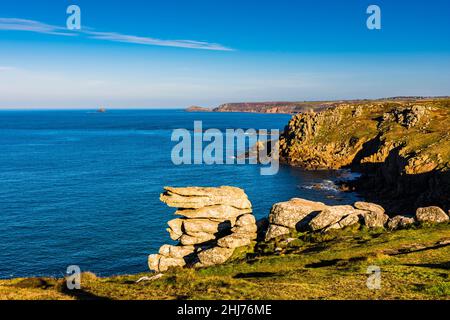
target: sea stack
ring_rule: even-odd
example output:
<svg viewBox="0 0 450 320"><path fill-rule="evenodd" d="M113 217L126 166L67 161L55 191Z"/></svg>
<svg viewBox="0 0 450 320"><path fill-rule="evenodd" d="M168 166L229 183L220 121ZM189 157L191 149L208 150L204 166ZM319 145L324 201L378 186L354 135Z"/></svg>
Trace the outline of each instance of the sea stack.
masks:
<svg viewBox="0 0 450 320"><path fill-rule="evenodd" d="M148 259L149 268L157 272L163 272L172 267L192 266L196 267L209 266L223 263L230 258L237 247L250 245L256 239L257 233L256 221L252 211L251 203L243 190L239 188L227 186L220 187L187 187L181 188L165 187L165 192L161 194L160 200L169 206L177 208L175 214L181 217L169 221L167 230L172 240L180 242L176 245L164 245L160 248L159 253L150 255Z"/></svg>

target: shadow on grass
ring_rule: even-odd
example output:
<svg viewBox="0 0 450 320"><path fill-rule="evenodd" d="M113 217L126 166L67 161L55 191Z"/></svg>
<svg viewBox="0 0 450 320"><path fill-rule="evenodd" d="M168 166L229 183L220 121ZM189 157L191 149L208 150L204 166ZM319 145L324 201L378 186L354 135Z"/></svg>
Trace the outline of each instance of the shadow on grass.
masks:
<svg viewBox="0 0 450 320"><path fill-rule="evenodd" d="M333 266L343 260L341 259L333 259L331 260L322 260L319 262L307 264L304 266L307 268L319 268L324 267Z"/></svg>
<svg viewBox="0 0 450 320"><path fill-rule="evenodd" d="M66 285L64 284L60 287L60 292L64 294L72 297L78 300L97 300L108 301L113 299L111 299L106 297L98 296L82 289L68 289Z"/></svg>
<svg viewBox="0 0 450 320"><path fill-rule="evenodd" d="M264 278L278 276L278 274L273 272L251 272L247 273L240 273L236 274L233 278L239 279L254 278Z"/></svg>
<svg viewBox="0 0 450 320"><path fill-rule="evenodd" d="M450 261L446 261L448 262L438 263L432 263L414 264L404 264L405 266L416 267L421 267L433 269L437 269L450 270Z"/></svg>

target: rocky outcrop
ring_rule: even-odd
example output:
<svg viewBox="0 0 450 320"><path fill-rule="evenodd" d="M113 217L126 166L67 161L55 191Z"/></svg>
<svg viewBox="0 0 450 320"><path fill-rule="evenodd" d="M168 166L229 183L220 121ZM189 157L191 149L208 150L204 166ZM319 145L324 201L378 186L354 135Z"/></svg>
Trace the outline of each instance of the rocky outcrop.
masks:
<svg viewBox="0 0 450 320"><path fill-rule="evenodd" d="M385 212L384 208L377 204L366 202L356 202L353 206L347 205L328 206L320 202L315 202L303 199L295 198L288 201L274 204L269 215L269 226L265 237L266 241L288 234L292 231L315 232L327 232L355 225L356 224L370 229L375 228L387 228L391 231L408 227L418 222L431 222L435 223L448 221L449 217L438 207L419 208L417 211L416 219L404 216L397 216L390 218Z"/></svg>
<svg viewBox="0 0 450 320"><path fill-rule="evenodd" d="M388 218L382 207L376 204L364 202L356 202L354 206L346 205L328 206L321 202L316 202L298 198L294 198L288 201L277 203L273 205L269 216L269 227L265 239L268 240L287 234L292 230L301 231L322 231L326 232L332 230L339 229L359 223L361 223L369 228L384 227Z"/></svg>
<svg viewBox="0 0 450 320"><path fill-rule="evenodd" d="M416 219L418 222L427 223L440 223L444 222L449 221L449 217L441 208L434 206L429 206L431 207L419 208L417 209L416 214Z"/></svg>
<svg viewBox="0 0 450 320"><path fill-rule="evenodd" d="M196 267L209 266L227 261L232 255L236 247L251 245L257 236L257 227L255 218L252 213L252 207L245 192L241 189L233 187L224 186L216 188L189 187L181 188L165 187L165 191L159 198L169 206L178 208L175 214L182 217L168 221L168 231L171 238L180 242L176 245L164 245L160 248L159 253L150 255L148 259L149 268L157 272L163 272L173 267L192 266Z"/></svg>
<svg viewBox="0 0 450 320"><path fill-rule="evenodd" d="M204 107L198 106L191 106L185 109L186 112L211 112L212 110L212 109Z"/></svg>
<svg viewBox="0 0 450 320"><path fill-rule="evenodd" d="M214 112L241 112L264 113L282 113L293 114L301 112L306 112L319 111L328 108L333 103L329 103L323 102L324 103L312 102L247 102L245 103L227 103L223 104L218 107L213 109Z"/></svg>
<svg viewBox="0 0 450 320"><path fill-rule="evenodd" d="M415 219L413 218L398 215L388 220L387 226L389 230L393 230L402 229L414 224L415 223Z"/></svg>
<svg viewBox="0 0 450 320"><path fill-rule="evenodd" d="M450 120L450 99L422 100L353 102L337 103L334 107L318 112L301 113L292 117L279 140L281 161L294 166L299 166L309 169L335 169L349 167L362 173L361 178L347 184L346 189L357 190L367 199L381 204L392 212L404 213L413 212L419 207L437 205L446 210L450 210L450 134L447 124Z"/></svg>

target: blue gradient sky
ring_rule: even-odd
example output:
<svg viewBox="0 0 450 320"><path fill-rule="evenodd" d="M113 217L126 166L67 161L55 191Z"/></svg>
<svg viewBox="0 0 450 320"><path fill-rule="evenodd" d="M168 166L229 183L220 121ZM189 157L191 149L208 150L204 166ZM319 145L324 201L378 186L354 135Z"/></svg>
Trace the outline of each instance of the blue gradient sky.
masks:
<svg viewBox="0 0 450 320"><path fill-rule="evenodd" d="M0 108L94 108L100 106L117 108L134 107L184 107L190 105L216 106L222 102L284 100L319 100L353 98L372 98L401 95L450 95L450 2L445 0L413 1L382 1L348 0L344 1L184 0L147 1L53 0L6 0L0 2ZM82 12L82 29L79 33L66 30L66 7L71 4L79 5ZM380 5L382 12L382 30L372 32L366 28L366 8L371 4ZM19 31L17 25L30 31Z"/></svg>

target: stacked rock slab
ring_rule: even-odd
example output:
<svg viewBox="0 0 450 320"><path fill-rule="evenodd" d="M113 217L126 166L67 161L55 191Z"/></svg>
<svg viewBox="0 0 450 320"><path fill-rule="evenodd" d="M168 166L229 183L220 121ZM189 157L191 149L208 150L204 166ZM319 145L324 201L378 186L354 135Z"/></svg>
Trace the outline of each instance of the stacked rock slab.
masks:
<svg viewBox="0 0 450 320"><path fill-rule="evenodd" d="M164 245L160 248L159 253L150 255L148 261L150 269L159 272L163 272L172 267L181 267L186 265L198 267L224 263L230 258L237 247L250 245L257 235L256 220L252 213L251 203L243 190L239 188L227 186L217 187L189 187L181 188L165 187L165 192L161 194L160 200L169 206L177 208L175 214L181 217L169 221L167 230L172 239L180 242L176 245Z"/></svg>

